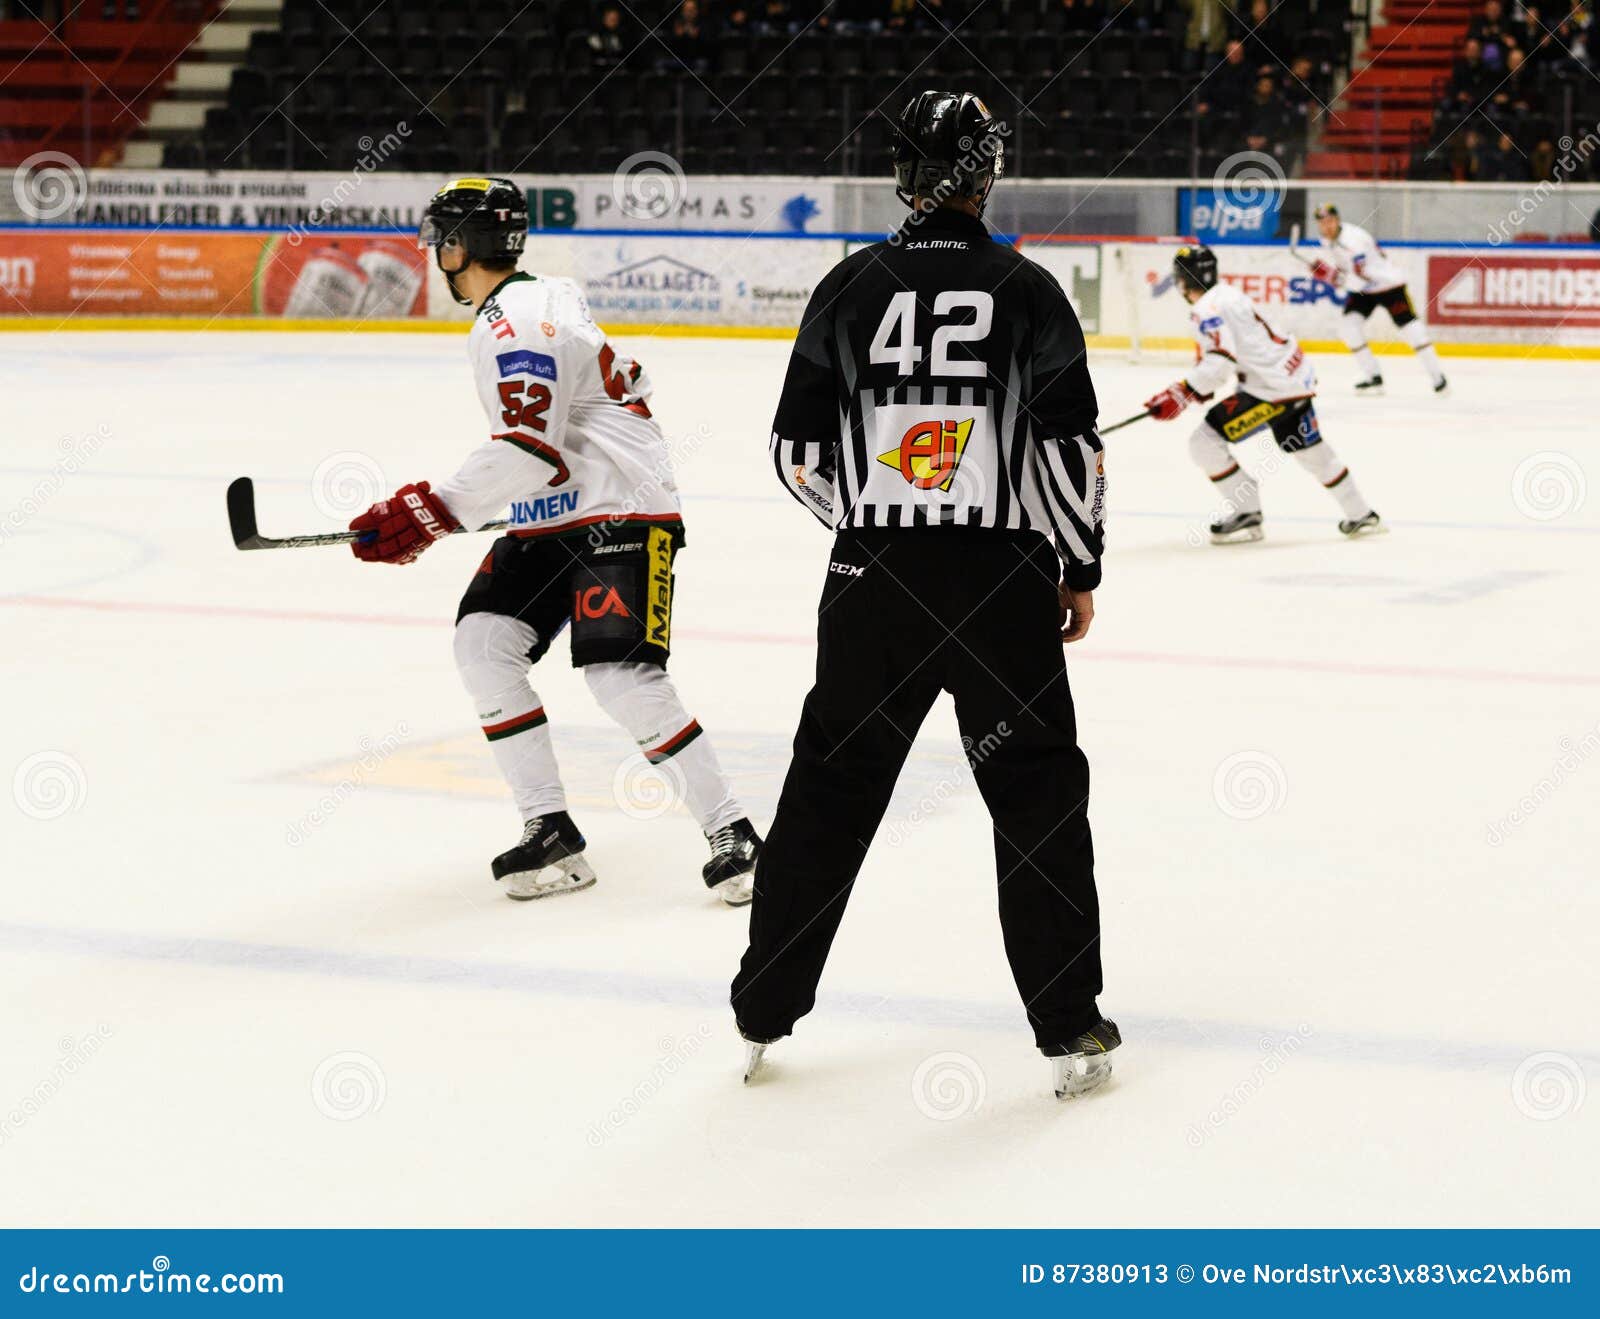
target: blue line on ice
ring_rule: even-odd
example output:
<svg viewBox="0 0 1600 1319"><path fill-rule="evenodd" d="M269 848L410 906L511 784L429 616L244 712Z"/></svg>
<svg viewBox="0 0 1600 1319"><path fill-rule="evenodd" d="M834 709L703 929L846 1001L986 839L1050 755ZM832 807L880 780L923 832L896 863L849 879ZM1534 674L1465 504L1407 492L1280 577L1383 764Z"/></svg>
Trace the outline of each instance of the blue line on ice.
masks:
<svg viewBox="0 0 1600 1319"><path fill-rule="evenodd" d="M697 1008L730 1015L725 983L638 975L608 968L592 970L522 963L464 962L437 957L348 953L327 949L0 922L0 946L25 952L126 959L138 961L507 992L532 995ZM1129 1015L1116 1013L1130 1041L1262 1053L1295 1039L1295 1052L1331 1062L1414 1067L1433 1071L1510 1073L1530 1055L1556 1047L1549 1040L1529 1045L1473 1044L1425 1038L1381 1037L1313 1028ZM818 1011L828 1015L953 1029L1007 1031L1025 1041L1029 1034L1018 1006L916 996L836 993L820 995ZM1600 1068L1600 1050L1561 1050L1588 1070Z"/></svg>

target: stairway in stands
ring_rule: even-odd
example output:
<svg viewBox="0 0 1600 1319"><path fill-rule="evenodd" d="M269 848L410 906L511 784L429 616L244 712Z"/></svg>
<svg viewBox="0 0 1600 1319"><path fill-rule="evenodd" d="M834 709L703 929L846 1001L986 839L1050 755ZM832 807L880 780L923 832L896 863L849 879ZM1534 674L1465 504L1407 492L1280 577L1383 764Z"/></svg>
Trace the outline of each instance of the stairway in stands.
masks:
<svg viewBox="0 0 1600 1319"><path fill-rule="evenodd" d="M1405 177L1414 145L1428 134L1438 96L1436 84L1448 77L1472 17L1482 6L1474 0L1386 0L1382 23L1372 27L1365 50L1353 68L1351 78L1335 103L1319 148L1307 154L1306 178L1371 178L1375 171L1383 178Z"/></svg>
<svg viewBox="0 0 1600 1319"><path fill-rule="evenodd" d="M47 24L37 19L0 20L0 167L14 166L41 152L59 152L90 168L118 164L159 164L163 130L194 132L202 120L206 106L224 101L231 69L243 59L251 31L278 23L282 0L146 0L142 7L66 0L66 18ZM106 11L139 13L140 17L105 18Z"/></svg>

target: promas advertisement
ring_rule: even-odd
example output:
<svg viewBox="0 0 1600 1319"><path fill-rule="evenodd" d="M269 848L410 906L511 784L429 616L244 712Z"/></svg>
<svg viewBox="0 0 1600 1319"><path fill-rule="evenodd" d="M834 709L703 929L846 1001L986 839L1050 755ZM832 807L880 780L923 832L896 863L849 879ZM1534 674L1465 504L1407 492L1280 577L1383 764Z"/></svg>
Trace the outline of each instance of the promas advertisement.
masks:
<svg viewBox="0 0 1600 1319"><path fill-rule="evenodd" d="M1464 326L1531 330L1600 329L1600 257L1565 251L1559 256L1500 254L1478 256L1434 254L1428 258L1429 320L1436 326Z"/></svg>
<svg viewBox="0 0 1600 1319"><path fill-rule="evenodd" d="M138 315L253 316L323 319L391 319L426 315L424 258L414 241L362 234L276 235L156 231L145 233L83 229L68 231L9 230L0 235L0 315Z"/></svg>
<svg viewBox="0 0 1600 1319"><path fill-rule="evenodd" d="M639 325L684 324L796 327L814 286L839 259L840 245L831 241L797 243L755 239L741 241L697 239L621 240L581 239L574 242L575 272L597 320Z"/></svg>

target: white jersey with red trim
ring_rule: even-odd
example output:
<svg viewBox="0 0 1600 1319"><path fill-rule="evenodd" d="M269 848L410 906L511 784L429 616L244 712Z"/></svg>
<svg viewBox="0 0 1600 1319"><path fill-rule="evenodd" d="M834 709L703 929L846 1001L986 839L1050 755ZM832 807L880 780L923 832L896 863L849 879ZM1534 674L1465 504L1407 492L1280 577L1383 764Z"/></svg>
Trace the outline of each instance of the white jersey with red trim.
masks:
<svg viewBox="0 0 1600 1319"><path fill-rule="evenodd" d="M1204 396L1215 393L1231 371L1237 375L1239 389L1261 399L1272 400L1310 396L1316 391L1315 371L1294 336L1274 329L1261 317L1250 298L1235 285L1219 282L1191 306L1191 320L1197 346L1197 362L1184 379L1191 389Z"/></svg>
<svg viewBox="0 0 1600 1319"><path fill-rule="evenodd" d="M1340 233L1333 239L1321 238L1321 244L1329 262L1342 272L1345 291L1369 294L1382 292L1401 286L1405 281L1404 273L1385 253L1372 234L1361 227L1341 220Z"/></svg>
<svg viewBox="0 0 1600 1319"><path fill-rule="evenodd" d="M463 525L474 529L509 507L513 535L544 535L606 521L676 521L682 517L668 446L646 403L652 388L639 363L614 353L574 281L517 272L507 277L480 307L469 335L469 354L481 400L490 420L491 438L471 453L457 472L433 490Z"/></svg>

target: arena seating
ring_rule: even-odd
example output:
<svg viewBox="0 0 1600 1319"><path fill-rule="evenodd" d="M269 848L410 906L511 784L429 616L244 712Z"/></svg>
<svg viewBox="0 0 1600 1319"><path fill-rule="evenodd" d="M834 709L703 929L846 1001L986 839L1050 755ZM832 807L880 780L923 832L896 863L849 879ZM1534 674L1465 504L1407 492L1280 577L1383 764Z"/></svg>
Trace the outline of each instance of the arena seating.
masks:
<svg viewBox="0 0 1600 1319"><path fill-rule="evenodd" d="M683 10L676 4L629 3L613 38L601 23L602 5L541 0L466 0L446 6L423 0L286 0L280 29L257 33L222 105L208 112L203 132L166 145L168 166L345 169L403 121L404 144L380 163L385 169L603 172L636 150L667 151L689 172L876 174L884 170L890 114L926 84L958 84L978 90L1013 128L1009 166L1020 175L1150 177L1189 174L1196 150L1203 171L1243 148L1253 128L1291 173L1305 150L1308 115L1319 110L1351 55L1349 0L1301 0L1273 12L1271 49L1252 43L1246 66L1219 67L1220 49L1186 50L1187 7L1176 0L949 0L900 28L880 25L891 4L751 4L741 26L736 4L709 4L700 34L675 31ZM1262 63L1275 80L1269 94L1252 101ZM1287 71L1302 56L1301 77Z"/></svg>

